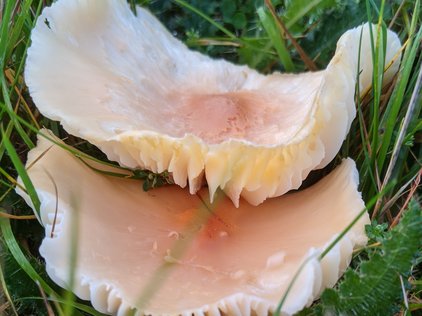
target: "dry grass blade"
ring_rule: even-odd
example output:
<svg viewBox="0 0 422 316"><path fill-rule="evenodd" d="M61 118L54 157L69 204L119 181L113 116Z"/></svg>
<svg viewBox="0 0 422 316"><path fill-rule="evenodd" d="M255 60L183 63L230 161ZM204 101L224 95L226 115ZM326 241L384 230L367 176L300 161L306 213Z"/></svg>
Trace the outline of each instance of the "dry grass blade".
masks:
<svg viewBox="0 0 422 316"><path fill-rule="evenodd" d="M412 197L415 195L416 191L419 187L420 182L422 174L422 170L421 168L417 176L407 197L405 202L399 212L394 219L390 226L390 228L392 228L397 225L403 213L407 207Z"/></svg>
<svg viewBox="0 0 422 316"><path fill-rule="evenodd" d="M5 303L3 303L0 307L0 315L6 315L3 313L5 313L10 306L11 305L7 302ZM19 314L14 314L17 315Z"/></svg>
<svg viewBox="0 0 422 316"><path fill-rule="evenodd" d="M203 38L195 41L195 44L203 46L211 46L209 45L216 46L224 46L241 47L242 45L238 43L230 41L224 41L212 39Z"/></svg>
<svg viewBox="0 0 422 316"><path fill-rule="evenodd" d="M19 315L13 301L6 284L3 271L2 262L0 262L0 279L1 283L0 294L0 300L3 304L0 307L0 315L3 315L10 308L15 316L19 316ZM4 302L5 298L8 301Z"/></svg>
<svg viewBox="0 0 422 316"><path fill-rule="evenodd" d="M407 46L409 42L409 39L407 39L403 44L400 49L393 57L391 60L387 61L385 62L387 62L384 68L384 73L386 72L403 53ZM362 98L363 100L369 96L372 89L372 84L371 84L363 91L361 99ZM390 88L395 86L395 82L393 82L390 87ZM371 99L372 100L368 100L368 103L373 100Z"/></svg>
<svg viewBox="0 0 422 316"><path fill-rule="evenodd" d="M26 167L26 170L28 170L32 167L47 153L54 145L52 145L48 148L42 153L30 164Z"/></svg>
<svg viewBox="0 0 422 316"><path fill-rule="evenodd" d="M59 197L58 194L58 190L57 185L52 176L47 170L44 170L51 181L54 187L55 195L55 208L54 217L52 225L51 233L50 234L50 238L53 238L57 220L58 208L58 201Z"/></svg>
<svg viewBox="0 0 422 316"><path fill-rule="evenodd" d="M2 168L0 166L0 174L2 174L13 186L17 186L18 187L22 190L26 192L26 190L24 186L23 186L19 183L11 176Z"/></svg>
<svg viewBox="0 0 422 316"><path fill-rule="evenodd" d="M383 206L382 210L381 210L380 214L383 214L395 204L398 200L400 198L408 191L406 189L410 186L417 177L418 176L417 172L408 182L401 186L399 190L395 193L393 197L389 198Z"/></svg>
<svg viewBox="0 0 422 316"><path fill-rule="evenodd" d="M401 128L400 133L394 147L392 156L389 163L384 180L383 186L388 183L390 179L398 157L400 152L401 147L403 143L407 129L413 116L414 111L417 105L417 100L420 96L419 94L421 89L422 75L422 67L421 65L419 72L413 92L411 98L409 106Z"/></svg>
<svg viewBox="0 0 422 316"><path fill-rule="evenodd" d="M15 84L14 89L18 96L17 103L17 105L21 102L32 121L37 128L37 129L41 129L36 119L24 97L23 97L20 89L19 89ZM13 83L15 79L11 70L7 69L6 71L5 69L5 76L11 85Z"/></svg>
<svg viewBox="0 0 422 316"><path fill-rule="evenodd" d="M17 220L31 220L36 219L36 216L34 215L13 215L8 213L2 212L0 212L0 217L5 218Z"/></svg>
<svg viewBox="0 0 422 316"><path fill-rule="evenodd" d="M403 300L406 311L410 310L409 309L409 305L407 295L408 295L403 280L403 278L400 274L399 280L400 278L400 283L403 295Z"/></svg>
<svg viewBox="0 0 422 316"><path fill-rule="evenodd" d="M376 248L381 246L382 245L381 242L377 242L372 244L371 244L364 247L356 248L357 249L353 250L353 254L357 254L366 249Z"/></svg>
<svg viewBox="0 0 422 316"><path fill-rule="evenodd" d="M55 316L55 314L52 308L44 291L42 287L37 280L36 283L39 289L45 305L47 311L47 315L50 316Z"/></svg>
<svg viewBox="0 0 422 316"><path fill-rule="evenodd" d="M384 178L381 188L382 190L390 181L391 177L402 147L408 127L412 119L415 109L417 105L417 101L421 89L422 75L422 65L419 70L418 76L414 87L409 105L401 127L400 128L400 132L394 146L390 161L386 172ZM373 219L376 216L381 206L381 200L379 200L376 205L375 210L374 208ZM418 180L420 177L418 175Z"/></svg>
<svg viewBox="0 0 422 316"><path fill-rule="evenodd" d="M401 11L403 7L406 2L406 0L402 0L402 3L401 1L400 5L396 11L395 14L389 24L388 28L392 28Z"/></svg>

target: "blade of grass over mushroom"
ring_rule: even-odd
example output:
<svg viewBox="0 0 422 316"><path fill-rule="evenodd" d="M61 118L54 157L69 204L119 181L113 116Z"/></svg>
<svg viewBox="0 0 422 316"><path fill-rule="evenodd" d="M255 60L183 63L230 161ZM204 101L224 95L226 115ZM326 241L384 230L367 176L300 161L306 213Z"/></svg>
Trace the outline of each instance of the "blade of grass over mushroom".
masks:
<svg viewBox="0 0 422 316"><path fill-rule="evenodd" d="M216 197L215 201L211 204L207 203L198 193L197 196L199 199L200 203L198 207L198 211L190 223L187 223L184 233L185 238L177 240L174 245L169 251L167 256L164 258L164 262L159 266L151 276L145 287L141 290L137 304L139 310L143 310L144 308L148 307L148 303L166 280L166 279L175 267L175 263L179 261L199 232L194 230L190 231L189 227L200 226L205 225L214 212L213 211L224 197L224 194L220 193Z"/></svg>
<svg viewBox="0 0 422 316"><path fill-rule="evenodd" d="M362 149L360 155L363 154L364 158L360 173L361 177L363 180L363 187L365 187L365 182L368 181L376 192L377 185L373 171L370 164L371 158L371 147L366 124L364 117L362 106L362 101L361 96L360 85L356 84L355 98L357 106L357 113L359 124L360 137L362 145ZM359 50L357 66L359 71L361 67L361 57L362 35L362 31L360 35L359 46ZM357 75L356 83L361 81L359 78L362 74L358 71L356 73ZM346 152L346 156L350 156L348 152ZM354 133L350 133L349 137ZM345 147L350 148L349 145Z"/></svg>
<svg viewBox="0 0 422 316"><path fill-rule="evenodd" d="M77 199L77 195L73 194L71 201L71 206L73 210L71 217L72 230L69 242L69 249L70 249L68 261L69 261L69 275L67 283L68 285L68 290L65 294L64 315L73 315L75 305L76 297L73 291L75 287L76 277L76 268L78 260L79 226L79 205ZM59 196L57 195L56 199L58 200Z"/></svg>
<svg viewBox="0 0 422 316"><path fill-rule="evenodd" d="M56 303L61 303L64 307L65 305L69 301L61 298L55 291L36 271L24 254L21 249L17 242L11 227L9 219L0 218L0 229L3 238L7 246L13 257L19 265L32 280L37 283L41 286L43 291L48 295L50 300ZM88 306L71 301L72 306L79 310L89 313L90 315L99 316L104 314L99 313L92 308ZM55 305L57 311L59 315L68 316L73 315L78 316L78 315L82 316L79 311L75 310L74 309L73 314L65 314L61 308L59 304ZM36 299L42 299L41 297Z"/></svg>
<svg viewBox="0 0 422 316"><path fill-rule="evenodd" d="M48 140L52 143L70 152L74 155L81 158L87 159L100 164L115 168L116 170L120 170L131 171L131 169L120 166L116 164L99 159L80 151L73 147L69 146L64 143L60 141L54 136L48 135L42 132L35 127L24 119L12 111L9 110L5 105L0 102L0 108L3 108L8 114L12 116L23 125L33 132L43 137Z"/></svg>
<svg viewBox="0 0 422 316"><path fill-rule="evenodd" d="M295 68L291 58L290 53L286 46L285 40L283 38L281 33L280 33L272 15L266 8L260 7L257 11L259 18L261 23L268 35L280 59L280 60L286 71L293 72Z"/></svg>
<svg viewBox="0 0 422 316"><path fill-rule="evenodd" d="M361 172L363 181L362 187L363 193L366 197L371 197L377 192L382 184L382 180L385 168L384 164L392 147L393 142L390 133L393 129L399 129L399 123L402 119L402 114L406 111L403 98L396 103L398 107L394 109L395 115L390 115L392 102L395 97L395 91L392 96L387 98L388 101L386 109L382 108L374 120L373 114L378 110L378 106L372 98L362 111L358 102L358 110L361 129L365 129L365 124L370 131L369 135L364 134L363 144L371 143L371 146L366 146L369 150L370 159L366 156L362 163L362 168ZM410 72L414 64L414 60L409 62L407 57L409 53L410 37L405 43L401 49L405 52L394 91L398 89L399 85L403 85L403 96L406 96L405 92L409 85L412 79L403 81L402 78L403 69L406 69ZM372 2L367 2L368 17L372 19L371 14L371 6L376 12L380 12ZM406 148L401 148L405 151L400 155L400 160L405 167L406 163ZM369 109L371 117L365 122L363 116L363 111L367 112ZM413 18L418 17L418 12L415 7ZM391 124L391 129L389 133L385 126L387 124ZM379 140L374 139L374 130L378 131L377 136ZM370 51L374 53L373 57L375 60L375 47ZM380 75L382 69L378 66ZM389 64L386 64L384 68L388 68ZM374 177L367 177L373 173ZM387 102L383 100L383 106ZM380 23L384 26L384 21ZM414 75L413 80L417 80ZM383 96L384 100L388 96ZM381 120L377 119L381 116ZM379 144L375 147L375 143Z"/></svg>
<svg viewBox="0 0 422 316"><path fill-rule="evenodd" d="M101 260L88 265L80 265L79 275L95 275L104 268L101 258L119 254L121 248L125 254L135 253L124 259L120 271L134 270L133 276L122 276L130 280L128 285L108 288L111 293L122 292L126 293L122 303L126 310L128 306L137 307L137 291L141 286L148 295L144 302L149 300L148 309L140 312L155 314L161 314L162 304L178 304L178 295L183 295L183 291L175 293L174 285L178 289L180 285L173 283L181 278L185 280L189 274L197 274L206 276L210 275L211 279L222 277L236 283L240 280L231 278L231 274L246 268L241 263L245 260L239 260L238 256L234 256L233 264L224 260L220 267L220 261L209 258L208 246L214 248L217 253L217 248L233 245L225 243L233 238L239 241L238 247L250 248L250 230L255 231L256 226L263 225L264 230L271 236L266 220L268 216L264 211L267 207L264 203L262 212L252 212L253 207L243 202L240 210L235 208L226 197L221 205L207 204L208 194L202 190L200 194L201 198L188 195L179 188L163 188L156 191L151 194L140 191L139 186L124 179L110 179L101 175L94 173L79 161L58 146L54 146L29 172L37 186L47 200L42 200L50 206L43 208L43 219L48 218L50 226L54 211L54 188L43 171L48 166L61 191L61 211L62 217L60 229L62 236L69 236L72 232L72 226L67 219L72 211L68 207L69 194L75 186L82 185L81 190L85 192L85 197L81 197L81 215L86 220L81 220L82 229L79 235L88 237L84 243L80 243L81 256L87 259L94 248L98 256L92 258ZM328 182L332 191L338 187L337 182L346 184L345 195L339 199L347 198L352 203L344 203L351 206L343 210L347 218L337 217L341 224L329 227L334 231L321 239L318 243L320 248L353 219L363 205L357 190L356 173L353 162L349 160L344 162L342 175L335 173L331 176L336 182ZM60 258L67 257L69 252L68 239L48 239L41 252L50 266L47 271L58 271L51 275L54 279L63 280L67 279L67 266L62 265ZM104 286L95 281L97 277L87 284L91 289L91 297L86 294L79 294L86 299L91 298L95 307L102 311L107 311L103 295L98 296L94 289L100 289ZM318 209L327 216L324 199L314 191L307 192L316 199L315 203L298 206L297 212L306 212L309 206L313 210L318 204ZM356 243L362 245L366 239L363 235L363 226L369 219L367 215L365 220L354 231L360 237L346 241L349 245L345 257L351 255L351 246ZM34 159L50 145L44 138L39 137L39 146L30 155L27 164L31 164ZM287 203L285 207L289 209L289 197L285 199L280 197L280 202L273 201L274 208L266 209L273 214L282 215L283 205L279 203ZM93 233L89 218L95 218L100 214L104 214L104 221L93 238ZM93 197L108 207L92 207L92 194L86 194L91 190L95 193L94 187L107 196L107 200L100 196ZM274 254L273 250L286 249L280 245L275 245L268 254L266 249L259 260L259 266ZM156 262L152 265L147 263L147 268L143 269L140 262L148 262L139 258L138 253L143 253ZM182 258L177 250L180 245L177 240L184 242L188 240L190 244ZM244 293L243 287L232 291L219 282L229 298L234 293ZM203 278L199 276L191 279L191 285L201 293L202 284L194 285ZM111 276L98 275L103 280L111 278L106 284L114 284L115 273L111 271ZM297 258L299 262L306 254L310 245L305 241L306 246L301 251ZM166 307L168 313L179 313L181 307ZM163 217L163 221L148 223L152 211L156 219ZM127 241L136 236L140 240L146 240L141 245ZM212 220L204 226L201 225L202 219L207 220L212 210L213 214ZM250 216L257 216L256 220L244 221L246 216L239 216L246 213ZM208 306L209 301L199 302L192 307ZM275 309L276 302L271 295L268 299L271 305ZM117 241L112 236L121 236L122 232L128 239L122 238ZM130 194L134 199L125 197L124 191L129 189ZM163 259L174 267L162 267ZM157 276L158 281L154 282L144 275L151 276ZM113 194L114 190L120 187L122 191L118 194ZM308 294L304 293L303 304L307 302ZM335 263L334 271L343 271ZM101 248L90 246L91 240ZM221 289L213 293L211 295L221 295ZM309 229L303 229L303 235L308 235ZM198 205L203 205L202 210L198 215ZM190 233L194 238L195 243L190 243ZM90 213L90 209L96 209L97 215ZM295 216L287 216L286 220L294 220ZM115 311L119 306L114 305L109 307ZM87 175L86 181L79 181L74 179L81 179ZM121 200L129 202L125 206L121 205ZM130 249L122 249L123 244L127 244ZM290 302L291 309L296 308L294 302ZM224 256L225 252L221 250L217 254ZM288 286L281 277L282 286ZM307 293L312 289L313 285L309 284ZM291 278L290 267L286 273ZM240 251L239 256L248 255ZM69 174L73 174L75 178L70 179ZM326 234L326 230L321 230L322 235ZM253 234L259 236L263 235L258 232ZM121 209L116 209L116 205L120 205ZM168 217L176 214L174 219ZM279 215L277 220L283 221ZM309 295L317 295L312 291ZM334 209L330 208L331 212L335 213ZM95 240L104 242L98 244ZM81 279L77 278L80 286ZM295 269L292 262L291 269ZM132 282L135 277L138 281ZM117 217L120 222L116 224ZM46 211L51 216L46 216ZM310 220L307 225L312 225ZM61 255L57 252L64 251ZM167 202L165 196L169 196ZM185 232L187 226L189 232ZM220 235L221 231L226 234ZM264 236L259 238L268 239ZM144 203L145 209L141 207ZM197 237L198 229L200 235ZM147 228L141 225L146 224ZM313 270L307 273L314 273ZM300 200L300 196L295 197ZM257 244L262 244L257 240ZM282 289L278 290L283 293Z"/></svg>
<svg viewBox="0 0 422 316"><path fill-rule="evenodd" d="M372 136L372 141L371 148L373 153L377 152L378 148L379 122L379 107L381 98L383 77L384 72L385 58L386 32L383 22L383 17L385 2L385 0L381 1L381 8L378 17L378 21L376 31L376 39L374 39L373 30L370 30L371 43L373 67L372 88L373 104L370 108L372 120L371 123L370 132ZM366 1L368 16L368 21L371 21L371 10L369 7L369 0ZM371 165L375 167L376 156L372 154Z"/></svg>
<svg viewBox="0 0 422 316"><path fill-rule="evenodd" d="M422 37L422 27L415 38L416 39L411 48L411 53L405 56L402 65L403 72L400 71L397 85L389 102L389 105L384 116L385 124L380 153L378 157L379 168L383 168L385 162L390 154L390 161L383 181L383 185L387 184L391 177L403 175L403 168L404 164L398 164L398 158L403 163L407 155L408 149L403 146L403 139L413 114L416 105L418 92L416 92L420 83L419 71L415 71L413 75L413 83L410 77L419 44ZM406 91L411 94L412 89L414 97L409 102L407 109L405 107L405 103ZM374 211L373 217L377 216L381 204L380 200ZM420 103L416 112L420 112ZM394 171L394 166L398 166L398 170ZM393 137L393 132L397 135L395 139ZM413 89L409 86L413 84L415 85ZM419 61L419 69L422 63ZM408 55L410 59L405 59ZM399 113L405 113L405 116ZM391 149L391 154L388 153ZM399 158L399 153L401 157Z"/></svg>
<svg viewBox="0 0 422 316"><path fill-rule="evenodd" d="M37 214L39 217L40 205L40 201L38 197L37 193L26 171L24 166L9 139L2 129L1 131L2 141L11 160L14 166L22 180L34 206Z"/></svg>
<svg viewBox="0 0 422 316"><path fill-rule="evenodd" d="M398 157L400 153L407 130L411 120L414 114L417 102L420 97L421 84L422 78L422 67L420 67L419 70L416 81L411 98L410 103L407 109L406 114L400 127L398 131L399 133L394 145L393 150L389 164L383 181L383 187L389 182L397 162Z"/></svg>
<svg viewBox="0 0 422 316"><path fill-rule="evenodd" d="M22 251L18 244L12 231L9 219L0 218L0 228L5 242L12 255L21 268L25 271L32 280L39 283L47 294L57 296L55 292L48 284L35 270Z"/></svg>
<svg viewBox="0 0 422 316"><path fill-rule="evenodd" d="M324 251L320 254L319 259L320 260L322 260L334 247L351 229L367 211L373 207L378 199L383 196L387 193L395 186L392 182L389 186L388 186L382 191L371 199L367 204L367 205L353 220L334 240L333 242L328 245Z"/></svg>
<svg viewBox="0 0 422 316"><path fill-rule="evenodd" d="M310 261L317 258L319 262L338 244L361 218L366 214L369 209L374 206L379 197L385 194L391 187L385 189L385 191L381 192L376 196L374 197L368 202L366 207L362 209L359 213L341 232L320 254L316 254L307 258L303 262L298 268L295 274L290 282L277 307L274 313L274 316L280 316L282 308L285 303L288 296L299 276L302 271L306 265L310 263Z"/></svg>
<svg viewBox="0 0 422 316"><path fill-rule="evenodd" d="M367 261L362 263L358 272L351 269L347 271L337 290L329 289L325 291L321 297L323 310L323 314L326 313L358 315L392 314L390 302L401 296L401 289L399 280L399 276L408 272L412 265L412 260L420 245L420 241L422 237L422 231L420 227L422 224L422 216L420 207L416 202L411 204L408 210L398 226L391 231L391 237L384 241L382 247L383 256L378 253L374 255Z"/></svg>

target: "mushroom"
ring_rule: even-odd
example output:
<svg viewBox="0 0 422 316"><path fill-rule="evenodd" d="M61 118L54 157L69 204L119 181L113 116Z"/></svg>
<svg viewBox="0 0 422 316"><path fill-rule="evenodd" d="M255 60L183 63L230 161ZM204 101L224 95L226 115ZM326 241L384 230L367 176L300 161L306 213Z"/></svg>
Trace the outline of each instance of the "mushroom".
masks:
<svg viewBox="0 0 422 316"><path fill-rule="evenodd" d="M266 76L245 66L234 65L223 60L215 60L190 50L167 31L159 21L146 10L138 7L136 17L125 0L59 0L44 10L32 33L32 44L28 51L25 76L31 95L40 111L47 117L59 121L69 133L83 138L99 147L110 159L130 168L144 168L157 172L170 171L175 183L184 188L188 183L192 194L199 190L205 177L212 200L219 187L238 205L240 195L253 205L257 205L269 197L276 197L299 187L310 171L326 166L337 153L355 116L354 94L358 70L359 42L362 34L359 84L362 90L370 86L372 75L369 24L348 31L340 38L335 55L324 71L295 74L274 73ZM390 61L400 48L400 41L395 33L387 31L386 61ZM386 82L398 71L398 57L385 74Z"/></svg>
<svg viewBox="0 0 422 316"><path fill-rule="evenodd" d="M207 189L200 189L195 196L177 186L168 186L145 192L139 182L130 179L113 177L94 171L91 167L62 148L41 137L36 148L29 152L27 164L28 173L41 200L41 220L45 227L46 235L39 252L45 259L47 272L53 280L63 287L69 288L69 277L71 268L72 240L77 245L74 286L73 290L80 298L91 301L94 307L101 312L116 315L191 315L266 315L274 310L302 263L307 259L282 308L284 314L291 315L312 303L324 288L333 286L349 264L353 249L366 243L364 225L370 222L366 213L320 262L318 256L352 221L365 207L357 188L358 176L353 160L348 159L318 183L302 191L269 200L256 207L241 200L238 209L224 194L219 194L213 204L209 204ZM18 193L31 205L29 196L17 187ZM110 171L109 167L95 166Z"/></svg>

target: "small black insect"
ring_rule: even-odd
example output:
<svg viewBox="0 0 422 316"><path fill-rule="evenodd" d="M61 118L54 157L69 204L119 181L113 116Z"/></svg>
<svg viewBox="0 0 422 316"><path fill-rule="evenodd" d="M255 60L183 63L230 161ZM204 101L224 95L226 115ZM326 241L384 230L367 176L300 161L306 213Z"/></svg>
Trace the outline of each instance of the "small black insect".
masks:
<svg viewBox="0 0 422 316"><path fill-rule="evenodd" d="M46 18L45 18L44 22L49 29L51 29L49 20Z"/></svg>

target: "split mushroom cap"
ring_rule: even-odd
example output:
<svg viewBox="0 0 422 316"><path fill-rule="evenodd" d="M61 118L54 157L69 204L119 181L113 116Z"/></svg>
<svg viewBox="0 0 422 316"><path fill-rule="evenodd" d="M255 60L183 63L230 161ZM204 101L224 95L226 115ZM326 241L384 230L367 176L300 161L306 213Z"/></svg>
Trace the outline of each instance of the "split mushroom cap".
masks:
<svg viewBox="0 0 422 316"><path fill-rule="evenodd" d="M74 292L82 299L90 300L97 310L116 315L173 315L266 315L273 311L302 262L312 256L304 267L287 298L282 310L284 314L291 315L312 303L325 287L332 287L350 263L353 248L366 244L364 225L370 222L366 213L321 261L316 258L322 251L365 207L357 188L358 176L353 160L347 159L335 170L315 185L305 190L269 200L256 207L242 201L237 209L228 198L219 195L214 204L208 204L208 193L203 189L193 196L179 186L168 186L145 192L138 181L107 176L95 171L60 147L40 137L37 147L30 151L27 162L28 172L41 201L41 218L47 234L39 251L46 260L47 271L53 280L63 287L68 287L72 239L77 245ZM30 205L30 199L23 191L18 191Z"/></svg>
<svg viewBox="0 0 422 316"><path fill-rule="evenodd" d="M355 116L354 96L357 74L360 36L362 32L362 42L359 84L362 90L370 85L372 73L369 26L365 25L346 32L339 40L336 53L326 70L312 73L263 75L245 66L234 65L223 60L215 60L191 50L169 33L157 19L144 9L137 7L137 17L133 14L125 0L60 0L42 12L32 33L32 44L28 51L25 76L31 95L39 109L45 116L59 121L69 133L83 138L99 147L110 159L130 168L143 168L157 172L168 170L177 184L184 188L188 183L192 194L199 190L205 176L211 198L219 187L238 205L240 195L252 204L257 205L269 197L279 196L292 189L298 188L311 170L321 168L328 164L337 153ZM391 60L401 46L396 34L387 30L386 61ZM386 80L390 79L398 68L398 58L386 73Z"/></svg>

